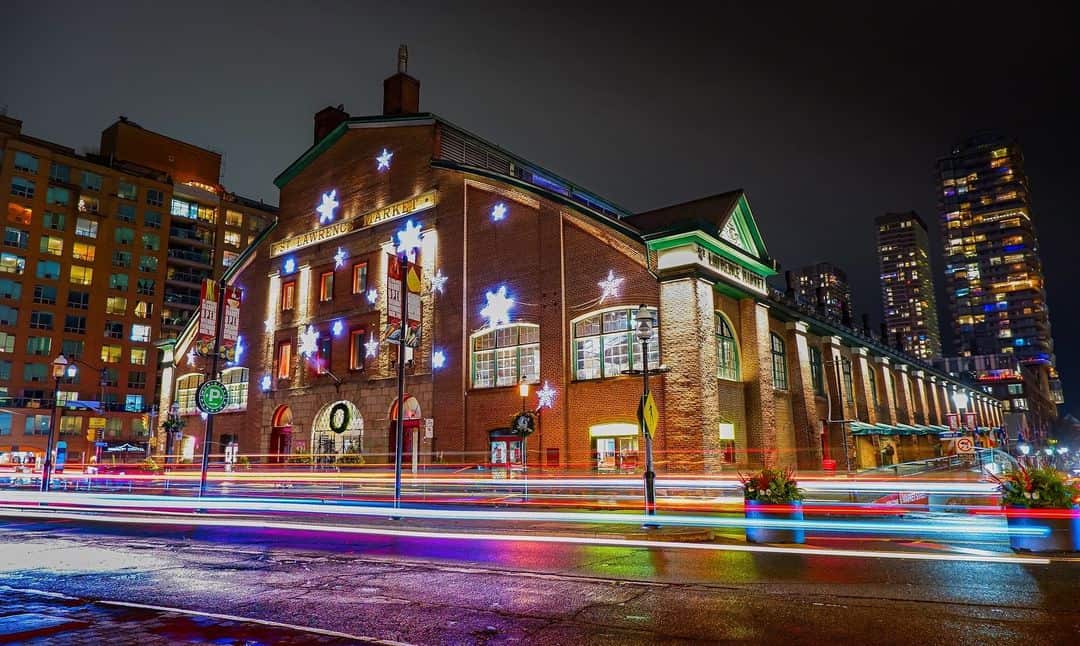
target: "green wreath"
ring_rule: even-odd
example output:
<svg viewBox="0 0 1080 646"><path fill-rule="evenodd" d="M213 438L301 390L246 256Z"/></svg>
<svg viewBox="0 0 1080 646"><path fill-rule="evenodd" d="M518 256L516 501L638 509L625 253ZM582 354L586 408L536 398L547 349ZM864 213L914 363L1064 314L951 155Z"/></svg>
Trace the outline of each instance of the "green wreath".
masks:
<svg viewBox="0 0 1080 646"><path fill-rule="evenodd" d="M345 432L348 428L351 420L351 413L349 407L343 402L337 402L331 409L329 415L329 422L330 430L338 434Z"/></svg>

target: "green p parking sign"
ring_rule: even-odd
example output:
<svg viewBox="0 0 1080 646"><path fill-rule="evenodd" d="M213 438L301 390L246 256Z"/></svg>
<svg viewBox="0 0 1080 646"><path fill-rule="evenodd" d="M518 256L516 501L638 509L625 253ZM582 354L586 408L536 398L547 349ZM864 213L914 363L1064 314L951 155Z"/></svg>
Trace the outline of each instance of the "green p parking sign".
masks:
<svg viewBox="0 0 1080 646"><path fill-rule="evenodd" d="M208 414L215 414L224 410L229 405L229 396L227 388L222 382L215 380L211 380L200 385L196 393L196 404L198 409L202 412Z"/></svg>

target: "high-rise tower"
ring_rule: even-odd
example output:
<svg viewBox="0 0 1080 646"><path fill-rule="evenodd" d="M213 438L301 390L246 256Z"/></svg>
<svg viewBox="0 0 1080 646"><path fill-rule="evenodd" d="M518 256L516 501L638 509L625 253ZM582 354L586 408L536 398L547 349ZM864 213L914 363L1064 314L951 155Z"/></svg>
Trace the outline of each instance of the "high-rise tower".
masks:
<svg viewBox="0 0 1080 646"><path fill-rule="evenodd" d="M927 226L916 212L886 213L876 219L878 252L883 313L883 319L890 344L900 343L906 351L925 360L941 356L939 321L933 285Z"/></svg>

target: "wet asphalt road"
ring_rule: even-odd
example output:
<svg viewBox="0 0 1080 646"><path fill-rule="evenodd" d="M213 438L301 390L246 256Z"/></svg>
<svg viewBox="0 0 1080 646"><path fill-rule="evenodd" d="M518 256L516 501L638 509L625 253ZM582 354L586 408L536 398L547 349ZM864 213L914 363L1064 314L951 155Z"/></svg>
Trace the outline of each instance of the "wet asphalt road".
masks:
<svg viewBox="0 0 1080 646"><path fill-rule="evenodd" d="M258 530L82 526L71 523L7 522L0 524L0 584L16 590L45 590L83 599L118 600L315 627L358 636L426 644L515 642L557 644L737 641L761 643L1066 644L1080 640L1080 561L1056 561L1049 566L870 559L549 544L355 536Z"/></svg>

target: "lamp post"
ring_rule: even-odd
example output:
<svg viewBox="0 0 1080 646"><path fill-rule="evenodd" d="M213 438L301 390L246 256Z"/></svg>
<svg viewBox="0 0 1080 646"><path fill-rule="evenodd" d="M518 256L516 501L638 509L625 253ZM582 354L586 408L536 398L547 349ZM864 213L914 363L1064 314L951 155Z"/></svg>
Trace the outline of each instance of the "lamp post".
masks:
<svg viewBox="0 0 1080 646"><path fill-rule="evenodd" d="M52 363L52 375L54 379L54 390L53 409L47 436L47 447L43 465L42 477L40 491L48 492L50 488L50 482L53 465L53 449L55 428L58 424L57 414L60 409L59 400L60 380L65 377L74 377L77 371L77 367L66 359L61 353Z"/></svg>
<svg viewBox="0 0 1080 646"><path fill-rule="evenodd" d="M655 474L654 470L652 436L646 425L644 405L649 393L648 344L653 335L653 316L646 306L641 304L635 316L637 338L641 342L643 387L642 400L640 408L640 421L645 443L646 459L644 476L644 493L645 513L648 518L656 514L655 490Z"/></svg>
<svg viewBox="0 0 1080 646"><path fill-rule="evenodd" d="M419 225L414 225L410 219L403 229L396 233L395 253L399 264L400 282L400 307L399 316L400 320L398 344L397 401L397 417L395 421L395 468L394 509L401 507L401 487L403 452L406 336L408 328L408 287L407 280L410 258L420 246Z"/></svg>

